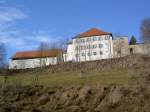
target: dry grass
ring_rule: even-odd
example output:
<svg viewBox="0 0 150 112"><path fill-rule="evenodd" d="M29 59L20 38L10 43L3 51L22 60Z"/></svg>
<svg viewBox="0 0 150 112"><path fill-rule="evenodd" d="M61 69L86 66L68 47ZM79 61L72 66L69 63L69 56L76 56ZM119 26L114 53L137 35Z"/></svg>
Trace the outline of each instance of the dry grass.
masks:
<svg viewBox="0 0 150 112"><path fill-rule="evenodd" d="M126 69L117 69L115 70L108 70L92 72L85 73L81 75L79 72L71 72L53 73L53 74L41 72L42 73L30 73L32 72L18 74L11 76L8 77L7 83L12 84L16 84L31 85L35 83L34 79L37 75L38 77L38 83L45 86L51 86L49 87L60 86L72 86L89 85L93 86L98 85L102 85L117 84L127 84L127 83L132 81L133 80L132 76L132 72L130 72ZM0 83L3 83L4 77L2 76L0 76Z"/></svg>

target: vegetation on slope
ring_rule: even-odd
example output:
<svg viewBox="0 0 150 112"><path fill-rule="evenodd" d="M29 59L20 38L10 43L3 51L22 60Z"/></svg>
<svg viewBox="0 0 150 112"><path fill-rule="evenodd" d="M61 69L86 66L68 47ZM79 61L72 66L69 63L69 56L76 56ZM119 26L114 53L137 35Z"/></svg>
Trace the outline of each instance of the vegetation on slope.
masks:
<svg viewBox="0 0 150 112"><path fill-rule="evenodd" d="M48 69L40 71L39 70L35 71L30 71L32 70L20 72L16 73L18 74L13 74L6 79L5 76L0 76L0 84L1 82L0 91L0 112L86 112L145 112L149 112L150 108L150 72L149 65L150 67L149 58L139 59L138 57L136 63L140 60L144 61L139 64L135 64L134 66L126 68L118 68L98 70L88 71L82 73L79 71L57 72L51 73L53 72L48 72Z"/></svg>
<svg viewBox="0 0 150 112"><path fill-rule="evenodd" d="M122 69L118 70L110 70L108 71L106 70L99 72L98 71L85 73L86 74L82 74L79 72L71 72L55 73L51 74L47 73L35 73L37 74L29 73L31 74L24 73L11 76L9 76L7 80L7 84L14 84L29 85L33 85L36 83L38 83L40 85L49 86L47 87L64 86L72 86L89 85L100 85L115 84L113 83L120 84L125 84L132 80L132 73L129 73L129 71L125 69ZM0 76L0 82L2 83L4 79L4 76ZM36 78L38 78L37 80L36 82Z"/></svg>

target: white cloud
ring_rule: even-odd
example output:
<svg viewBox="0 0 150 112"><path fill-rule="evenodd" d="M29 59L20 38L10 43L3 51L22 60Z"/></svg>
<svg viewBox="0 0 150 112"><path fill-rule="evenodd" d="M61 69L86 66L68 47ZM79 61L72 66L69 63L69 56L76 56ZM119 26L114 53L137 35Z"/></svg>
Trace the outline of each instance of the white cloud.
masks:
<svg viewBox="0 0 150 112"><path fill-rule="evenodd" d="M0 38L1 42L5 43L5 45L16 50L16 51L27 50L33 50L37 49L40 43L43 42L50 42L48 43L54 42L59 39L57 38L53 38L51 37L47 34L35 34L29 33L31 34L26 34L20 31L3 31L5 32L0 32Z"/></svg>
<svg viewBox="0 0 150 112"><path fill-rule="evenodd" d="M25 50L33 50L37 49L41 41L42 42L55 42L57 41L59 37L55 38L57 37L50 36L53 34L51 34L54 30L49 31L39 30L41 31L36 31L34 30L30 32L27 34L20 30L14 30L15 24L18 20L26 19L28 16L21 11L20 9L7 7L0 7L0 42L2 42L6 44L9 53L9 50L13 51L13 52ZM11 24L12 23L14 24Z"/></svg>
<svg viewBox="0 0 150 112"><path fill-rule="evenodd" d="M13 21L27 18L27 15L26 15L20 10L16 8L6 7L0 7L0 24L3 24L7 22L13 22Z"/></svg>
<svg viewBox="0 0 150 112"><path fill-rule="evenodd" d="M6 43L5 44L9 47L17 50L30 49L34 49L38 46L40 42L48 42L52 41L48 33L50 32L46 31L42 31L44 30L38 31L32 31L27 34L26 34L20 30L11 30L14 29L15 22L17 22L19 20L26 19L28 16L23 12L19 9L10 7L0 7L0 42ZM14 24L11 24L12 23Z"/></svg>
<svg viewBox="0 0 150 112"><path fill-rule="evenodd" d="M25 40L22 37L21 31L17 31L17 30L15 31L11 29L14 29L15 25L15 21L16 23L19 19L20 20L27 18L27 15L23 13L20 9L9 7L1 7L0 5L0 42L1 42L5 43L8 48L10 48L17 49L22 47L22 49L25 44ZM5 2L1 0L0 3L3 2Z"/></svg>

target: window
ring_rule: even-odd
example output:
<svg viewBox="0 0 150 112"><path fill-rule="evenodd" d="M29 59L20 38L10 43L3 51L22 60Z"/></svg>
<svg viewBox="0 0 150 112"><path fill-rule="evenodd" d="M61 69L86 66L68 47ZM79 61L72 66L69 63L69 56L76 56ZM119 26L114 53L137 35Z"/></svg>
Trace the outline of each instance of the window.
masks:
<svg viewBox="0 0 150 112"><path fill-rule="evenodd" d="M97 52L93 52L93 55L97 55Z"/></svg>
<svg viewBox="0 0 150 112"><path fill-rule="evenodd" d="M89 46L88 44L87 49L90 49L90 45Z"/></svg>
<svg viewBox="0 0 150 112"><path fill-rule="evenodd" d="M130 48L130 54L133 54L133 48Z"/></svg>
<svg viewBox="0 0 150 112"><path fill-rule="evenodd" d="M82 38L80 42L83 43L86 41L83 39Z"/></svg>
<svg viewBox="0 0 150 112"><path fill-rule="evenodd" d="M119 50L118 49L117 54L121 54L121 51Z"/></svg>
<svg viewBox="0 0 150 112"><path fill-rule="evenodd" d="M105 36L105 40L109 40L110 38L110 36Z"/></svg>
<svg viewBox="0 0 150 112"><path fill-rule="evenodd" d="M98 40L101 41L103 40L103 37L99 37Z"/></svg>
<svg viewBox="0 0 150 112"><path fill-rule="evenodd" d="M99 48L102 48L103 46L103 44L99 44Z"/></svg>
<svg viewBox="0 0 150 112"><path fill-rule="evenodd" d="M76 46L75 50L79 50L77 49L80 47Z"/></svg>
<svg viewBox="0 0 150 112"><path fill-rule="evenodd" d="M81 46L80 48L81 50L85 50L86 48L86 46Z"/></svg>
<svg viewBox="0 0 150 112"><path fill-rule="evenodd" d="M87 48L88 49L92 49L94 47L92 45L88 45Z"/></svg>
<svg viewBox="0 0 150 112"><path fill-rule="evenodd" d="M82 56L85 56L85 53L82 53Z"/></svg>
<svg viewBox="0 0 150 112"><path fill-rule="evenodd" d="M76 43L78 43L78 40L75 40Z"/></svg>
<svg viewBox="0 0 150 112"><path fill-rule="evenodd" d="M97 41L97 37L94 36L93 39L93 41Z"/></svg>
<svg viewBox="0 0 150 112"><path fill-rule="evenodd" d="M94 46L90 45L90 49L94 48L92 47Z"/></svg>
<svg viewBox="0 0 150 112"><path fill-rule="evenodd" d="M86 54L89 56L92 54L88 53Z"/></svg>
<svg viewBox="0 0 150 112"><path fill-rule="evenodd" d="M97 47L97 45L93 45L93 49Z"/></svg>
<svg viewBox="0 0 150 112"><path fill-rule="evenodd" d="M100 55L103 55L103 53L104 52L100 51Z"/></svg>
<svg viewBox="0 0 150 112"><path fill-rule="evenodd" d="M79 43L81 41L78 39L76 39L76 43Z"/></svg>
<svg viewBox="0 0 150 112"><path fill-rule="evenodd" d="M76 57L79 57L78 53L77 55L76 53Z"/></svg>
<svg viewBox="0 0 150 112"><path fill-rule="evenodd" d="M91 41L91 38L87 38L87 42Z"/></svg>

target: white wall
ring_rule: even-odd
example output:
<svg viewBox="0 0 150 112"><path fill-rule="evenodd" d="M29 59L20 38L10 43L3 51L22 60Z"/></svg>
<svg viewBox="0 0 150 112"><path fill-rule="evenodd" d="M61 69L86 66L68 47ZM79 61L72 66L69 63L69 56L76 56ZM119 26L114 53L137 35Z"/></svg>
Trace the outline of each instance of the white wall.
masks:
<svg viewBox="0 0 150 112"><path fill-rule="evenodd" d="M75 52L74 51L75 47L74 49L74 44L68 44L67 51L67 55L66 53L67 57L66 61L74 61L75 60L74 58Z"/></svg>
<svg viewBox="0 0 150 112"><path fill-rule="evenodd" d="M129 46L131 50L132 47L133 53L134 54L141 54L150 55L150 44L146 43L146 44L132 45Z"/></svg>
<svg viewBox="0 0 150 112"><path fill-rule="evenodd" d="M77 38L73 39L73 44L72 44L68 46L67 55L67 60L70 61L84 61L97 60L111 58L113 57L113 49L112 36L110 35L106 35L102 36L95 36L83 38ZM100 49L99 44L103 45L102 46ZM90 56L87 54L90 53ZM102 54L99 53L102 52ZM96 53L96 55L93 54ZM92 47L94 46L95 48Z"/></svg>
<svg viewBox="0 0 150 112"><path fill-rule="evenodd" d="M129 44L128 37L124 36L120 37L115 37L115 39L113 41L113 48L114 54L113 52L114 56L113 54L114 59L116 57L122 57L130 54L129 51Z"/></svg>
<svg viewBox="0 0 150 112"><path fill-rule="evenodd" d="M44 66L53 65L54 65L58 63L57 60L57 58L55 57L51 57L49 58L41 58L29 59L15 60L11 60L9 64L9 69L20 69L33 68L40 67L40 65L44 65L42 66L46 65Z"/></svg>

